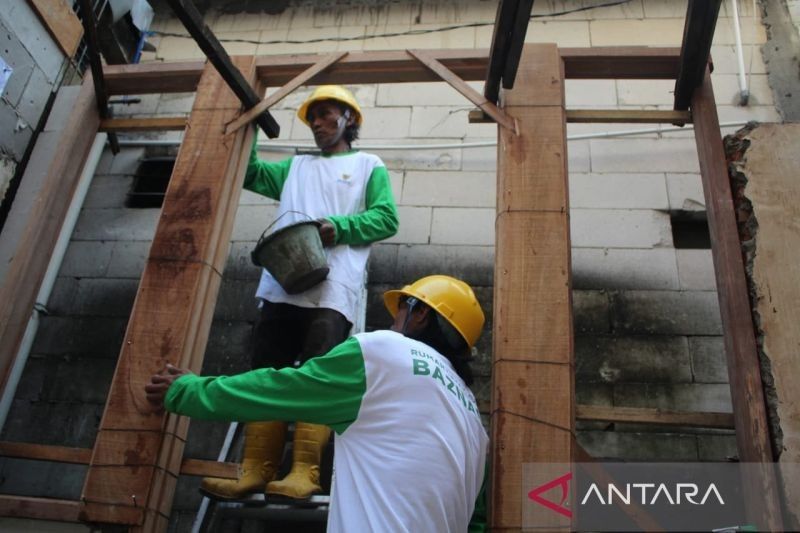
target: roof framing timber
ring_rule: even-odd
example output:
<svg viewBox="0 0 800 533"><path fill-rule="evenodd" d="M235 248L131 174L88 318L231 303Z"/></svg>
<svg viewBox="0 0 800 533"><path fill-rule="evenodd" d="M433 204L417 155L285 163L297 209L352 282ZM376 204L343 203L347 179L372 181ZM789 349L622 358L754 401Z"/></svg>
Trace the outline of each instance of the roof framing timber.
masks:
<svg viewBox="0 0 800 533"><path fill-rule="evenodd" d="M680 63L680 48L616 47L601 48L559 48L567 79L677 79ZM352 52L314 77L314 83L354 84L441 81L440 77L404 51ZM195 92L203 67L204 61L149 63L105 66L104 74L110 95ZM280 87L324 59L326 54L261 56L256 59L256 70L259 81L269 87ZM422 51L465 81L483 81L488 64L488 49L439 50Z"/></svg>
<svg viewBox="0 0 800 533"><path fill-rule="evenodd" d="M702 84L705 71L709 58L711 45L720 8L721 0L689 0L685 22L681 52L680 71L676 80L674 110L688 110L695 90Z"/></svg>

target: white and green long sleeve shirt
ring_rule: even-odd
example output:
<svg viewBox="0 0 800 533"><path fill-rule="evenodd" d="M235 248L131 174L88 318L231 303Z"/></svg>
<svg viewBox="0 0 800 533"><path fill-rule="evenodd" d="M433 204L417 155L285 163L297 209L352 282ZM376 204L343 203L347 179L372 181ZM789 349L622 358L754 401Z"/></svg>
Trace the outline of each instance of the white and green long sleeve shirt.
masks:
<svg viewBox="0 0 800 533"><path fill-rule="evenodd" d="M309 308L329 308L340 312L352 323L356 323L357 298L362 286L371 243L395 235L399 225L397 211L392 194L388 172L382 161L375 155L354 151L330 155L299 155L280 162L270 162L259 160L253 148L245 178L244 188L280 201L274 230L305 220L327 218L336 230L336 246L325 248L330 271L325 281L300 294L288 295L267 271L263 270L256 296L277 303L286 303Z"/></svg>
<svg viewBox="0 0 800 533"><path fill-rule="evenodd" d="M447 359L427 345L391 331L377 331L353 336L325 355L309 360L301 368L260 369L236 376L218 377L183 376L174 382L167 394L165 406L170 411L202 419L238 421L297 420L328 425L336 431L335 472L328 526L328 532L466 532L482 485L488 439L480 419L474 396L457 375Z"/></svg>

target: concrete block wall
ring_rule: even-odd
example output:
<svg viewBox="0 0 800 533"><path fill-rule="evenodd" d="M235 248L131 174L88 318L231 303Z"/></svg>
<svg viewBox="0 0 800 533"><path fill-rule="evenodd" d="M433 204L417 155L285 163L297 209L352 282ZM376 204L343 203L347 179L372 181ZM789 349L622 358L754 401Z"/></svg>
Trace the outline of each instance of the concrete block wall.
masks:
<svg viewBox="0 0 800 533"><path fill-rule="evenodd" d="M670 225L671 212L705 212L692 131L672 132L663 127L656 132L568 141L578 403L700 411L731 410L710 250L675 248ZM413 85L352 85L366 117L359 145L381 156L388 167L401 219L400 233L373 248L369 274L368 328L384 327L389 319L381 304L381 292L437 271L461 277L475 286L489 321L475 353L476 393L480 402L490 398L496 147L496 126L467 124L467 112L474 107L444 82ZM124 198L144 149L127 148L117 155L104 154L74 235L52 299L7 426L1 439L91 446L125 324L156 222L157 210L125 208ZM326 51L489 46L496 1L370 2L354 1L328 6L293 3L280 15L206 12L206 21L221 39L247 39L262 43L223 43L231 53L275 54ZM553 15L583 6L579 0L536 2L535 18L528 31L528 42L556 41L561 46L647 45L679 46L687 2L672 0L635 0L622 5ZM275 203L245 191L242 195L203 372L229 373L247 369L250 326L255 318L253 298L259 272L249 264L249 250L275 215ZM579 440L592 455L625 459L720 460L736 454L732 432L580 424ZM766 36L757 14L746 1L741 10L752 96L748 108L736 106L736 62L727 2L723 7L712 52L715 64L714 80L721 120L778 120L759 49ZM630 80L569 80L566 89L567 107L671 109L673 84ZM302 88L271 110L282 127L281 138L260 154L276 161L293 152L284 145L311 145L313 137L293 112L312 89ZM145 95L115 109L118 116L187 114L194 95ZM226 425L195 422L192 426L186 454L200 458L216 457ZM199 59L200 53L190 39L156 35L157 52L145 53L145 60ZM175 508L192 513L197 480L183 480ZM569 124L568 135L635 129L642 126ZM471 23L484 25L404 37L361 37ZM159 9L153 29L167 33L184 33L181 23ZM56 382L64 374L81 380L84 373L92 378L92 393ZM25 423L34 415L68 428L60 434ZM268 41L344 38L359 39L287 44ZM179 133L148 136L175 140ZM398 151L380 147L407 145Z"/></svg>
<svg viewBox="0 0 800 533"><path fill-rule="evenodd" d="M22 160L42 113L51 94L60 84L65 57L27 2L20 0L4 1L0 9L0 57L13 71L4 89L0 93L0 202L4 198L9 184L15 173L17 166Z"/></svg>

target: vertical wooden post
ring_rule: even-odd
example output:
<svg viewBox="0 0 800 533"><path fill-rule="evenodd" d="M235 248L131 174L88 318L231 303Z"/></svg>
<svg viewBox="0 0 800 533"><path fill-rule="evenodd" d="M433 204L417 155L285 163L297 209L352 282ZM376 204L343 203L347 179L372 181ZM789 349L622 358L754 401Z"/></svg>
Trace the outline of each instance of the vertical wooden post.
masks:
<svg viewBox="0 0 800 533"><path fill-rule="evenodd" d="M692 95L692 115L709 225L730 385L739 458L742 463L764 463L771 473L773 457L771 452L764 396L754 329L732 199L732 195L709 70L707 68L702 85ZM774 478L766 471L743 483L748 518L758 525L759 530L774 531L782 530L780 511Z"/></svg>
<svg viewBox="0 0 800 533"><path fill-rule="evenodd" d="M523 494L534 487L523 487L523 463L570 463L572 459L574 424L574 380L567 172L566 125L563 66L557 47L551 44L525 45L514 90L505 93L504 109L519 122L519 136L504 128L499 128L493 348L491 518L491 530L521 529L523 522ZM531 506L526 506L525 523L554 523L545 514L529 516ZM542 506L542 513L553 513Z"/></svg>
<svg viewBox="0 0 800 533"><path fill-rule="evenodd" d="M198 87L196 98L166 196L150 252L139 287L83 489L81 519L89 522L116 523L139 526L146 531L164 531L169 517L188 425L188 419L154 412L146 400L143 388L150 375L162 369L167 362L200 371L227 252L253 132L251 127L226 135L224 126L238 116L241 105L212 65L207 64ZM255 62L253 57L238 58L235 62L249 82L255 81Z"/></svg>

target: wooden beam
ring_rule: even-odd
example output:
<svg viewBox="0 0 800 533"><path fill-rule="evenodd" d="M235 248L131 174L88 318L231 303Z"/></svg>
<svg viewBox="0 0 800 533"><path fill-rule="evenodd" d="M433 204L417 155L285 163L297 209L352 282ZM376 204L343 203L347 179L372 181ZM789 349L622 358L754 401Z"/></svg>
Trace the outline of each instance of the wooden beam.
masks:
<svg viewBox="0 0 800 533"><path fill-rule="evenodd" d="M208 26L203 22L203 18L191 0L167 0L169 5L203 52L247 110L251 109L259 103L260 99L258 95L232 62L226 51ZM269 138L279 137L280 127L273 117L265 110L255 119L257 123Z"/></svg>
<svg viewBox="0 0 800 533"><path fill-rule="evenodd" d="M15 518L24 518L40 520L47 520L61 522L80 522L79 515L80 502L68 500L20 496L6 495L0 495L0 516Z"/></svg>
<svg viewBox="0 0 800 533"><path fill-rule="evenodd" d="M564 63L566 77L576 79L675 79L679 71L680 48L617 47L595 48L563 48L559 50ZM369 52L353 52L317 76L314 81L322 84L393 83L439 81L439 77L404 51L373 51ZM107 89L111 95L191 92L196 89L203 67L202 61L188 62L144 63L132 65L109 65L104 68ZM257 58L257 72L259 80L266 86L278 87L289 83L292 79L324 58L324 54L262 56ZM425 50L429 54L464 81L480 81L485 79L489 52L485 49L456 49L452 50Z"/></svg>
<svg viewBox="0 0 800 533"><path fill-rule="evenodd" d="M688 110L695 89L701 85L708 62L716 24L722 0L689 0L687 8L681 51L680 70L676 80L674 110Z"/></svg>
<svg viewBox="0 0 800 533"><path fill-rule="evenodd" d="M557 515L540 506L528 506L523 498L523 463L572 463L574 447L574 355L572 327L569 223L568 214L566 130L562 60L555 45L526 45L522 55L516 88L505 93L505 109L514 115L519 124L519 136L502 127L499 131L493 338L492 430L490 528L496 530L542 527L553 529L571 527L569 522L552 523Z"/></svg>
<svg viewBox="0 0 800 533"><path fill-rule="evenodd" d="M0 444L0 456L37 460L49 461L74 464L88 464L91 457L91 449L37 444L2 441Z"/></svg>
<svg viewBox="0 0 800 533"><path fill-rule="evenodd" d="M301 73L279 89L260 102L255 106L244 113L226 128L226 133L232 133L251 121L258 115L271 107L284 98L299 87L305 84L321 72L347 55L348 52L339 52L330 54Z"/></svg>
<svg viewBox="0 0 800 533"><path fill-rule="evenodd" d="M706 68L702 84L694 93L691 100L696 143L707 211L727 362L739 457L741 462L770 464L773 460L770 444L760 367L740 245L733 206L731 190L709 70ZM749 519L761 530L777 531L782 529L776 488L767 475L747 481L743 485Z"/></svg>
<svg viewBox="0 0 800 533"><path fill-rule="evenodd" d="M239 466L237 463L218 462L212 461L192 459L183 459L180 474L182 475L215 477L229 479L237 479Z"/></svg>
<svg viewBox="0 0 800 533"><path fill-rule="evenodd" d="M100 118L110 118L110 113L108 105L108 94L104 83L102 62L100 56L95 16L91 0L79 0L80 7L85 35L85 39L92 75L95 91L95 96ZM120 150L118 139L114 133L110 133L108 139L113 153L117 154Z"/></svg>
<svg viewBox="0 0 800 533"><path fill-rule="evenodd" d="M98 131L103 132L119 131L136 132L163 131L179 131L185 129L188 119L187 117L149 117L147 118L129 118L107 119L101 120Z"/></svg>
<svg viewBox="0 0 800 533"><path fill-rule="evenodd" d="M687 111L659 110L622 110L566 109L566 118L568 123L655 123L682 124L691 123L691 113ZM481 109L477 109L469 111L468 118L470 123L489 123L495 121Z"/></svg>
<svg viewBox="0 0 800 533"><path fill-rule="evenodd" d="M4 441L0 441L0 456L32 460L37 460L73 464L90 464L92 456L92 449ZM186 458L181 461L180 475L221 477L222 478L235 479L238 475L238 464Z"/></svg>
<svg viewBox="0 0 800 533"><path fill-rule="evenodd" d="M200 84L166 196L132 311L83 489L83 514L88 521L124 523L148 528L169 516L188 426L188 418L154 412L146 400L143 387L152 374L162 369L167 362L198 371L201 367L241 189L254 131L248 127L230 135L224 134L225 125L237 117L241 106L212 65L208 64ZM255 82L255 65L252 57L233 60L251 82Z"/></svg>
<svg viewBox="0 0 800 533"><path fill-rule="evenodd" d="M476 91L461 79L435 59L431 57L423 51L419 50L407 50L407 52L436 74L473 103L500 125L516 133L517 127L514 118L508 115L485 97Z"/></svg>
<svg viewBox="0 0 800 533"><path fill-rule="evenodd" d="M67 0L27 0L29 4L37 14L50 34L67 58L74 57L83 35L83 28L80 20L72 9L71 3Z"/></svg>
<svg viewBox="0 0 800 533"><path fill-rule="evenodd" d="M666 411L657 409L584 405L576 405L576 418L580 420L601 421L620 423L634 423L673 426L679 426L709 428L734 429L734 422L732 413L700 412L688 412Z"/></svg>
<svg viewBox="0 0 800 533"><path fill-rule="evenodd" d="M32 208L5 276L0 292L0 383L5 389L8 373L13 363L32 312L38 292L45 274L60 230L87 157L94 142L99 121L91 73L87 74L68 119L61 133L53 160L42 182L41 193Z"/></svg>

